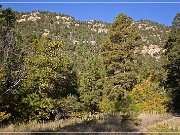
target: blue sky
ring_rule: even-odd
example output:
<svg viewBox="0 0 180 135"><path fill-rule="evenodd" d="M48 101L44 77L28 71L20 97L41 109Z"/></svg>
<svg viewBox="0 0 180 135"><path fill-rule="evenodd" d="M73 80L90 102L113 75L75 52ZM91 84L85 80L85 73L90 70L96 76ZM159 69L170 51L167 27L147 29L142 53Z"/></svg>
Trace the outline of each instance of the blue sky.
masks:
<svg viewBox="0 0 180 135"><path fill-rule="evenodd" d="M167 25L171 25L171 23L173 19L177 12L180 12L180 4L2 4L4 8L9 7L17 11L27 11L42 10L67 14L72 16L79 20L99 20L107 22L113 22L113 21L118 14L123 13L124 13L131 17L136 21L141 19L145 19L154 21ZM26 1L36 2L38 1L55 2L59 0L5 0L1 0L1 2L23 2L21 1L28 2ZM108 1L117 2L134 2L138 0L89 0L91 3L92 1L105 2L110 2ZM58 1L75 2L75 1L82 2L87 2L88 0L60 0ZM157 2L157 0L139 0L137 1L148 2ZM172 0L158 0L158 2L172 2ZM173 0L173 2L180 2L180 0Z"/></svg>

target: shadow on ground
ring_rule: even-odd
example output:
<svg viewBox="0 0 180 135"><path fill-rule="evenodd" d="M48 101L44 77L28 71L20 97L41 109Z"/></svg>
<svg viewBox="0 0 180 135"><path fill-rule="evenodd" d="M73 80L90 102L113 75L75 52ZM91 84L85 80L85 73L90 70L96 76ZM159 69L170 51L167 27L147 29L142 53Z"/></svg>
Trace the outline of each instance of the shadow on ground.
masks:
<svg viewBox="0 0 180 135"><path fill-rule="evenodd" d="M111 132L113 133L86 133L87 134L92 134L90 135L97 134L105 135L112 134L110 135L115 134L117 135L117 133L114 133L113 132L138 132L137 128L136 128L133 126L131 126L133 122L131 121L124 121L124 122L117 116L112 115L108 115L106 119L102 120L96 120L84 121L81 123L76 123L72 125L66 126L62 128L58 128L53 131L48 129L41 131L34 131L37 132L72 132L74 133L68 133L68 135L73 134L71 135L76 135L77 133L74 132ZM118 133L119 134L124 135L128 135L128 133ZM43 134L54 134L52 133L40 133ZM35 135L38 133L31 133L31 135ZM84 133L79 133L77 134L79 135ZM58 133L61 134L61 135L66 133ZM142 133L138 133L140 134L142 135Z"/></svg>

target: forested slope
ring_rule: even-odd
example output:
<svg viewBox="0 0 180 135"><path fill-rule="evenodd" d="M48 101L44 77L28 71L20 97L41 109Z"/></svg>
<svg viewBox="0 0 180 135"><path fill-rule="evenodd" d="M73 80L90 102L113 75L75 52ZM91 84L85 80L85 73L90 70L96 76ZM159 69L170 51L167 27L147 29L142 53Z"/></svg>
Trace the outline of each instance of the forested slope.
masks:
<svg viewBox="0 0 180 135"><path fill-rule="evenodd" d="M22 122L58 120L57 119L87 116L85 114L110 113L121 112L123 120L135 120L140 113L146 112L151 113L151 112L162 113L173 110L172 103L178 98L173 98L172 90L178 93L179 83L179 77L176 73L179 69L178 61L180 57L172 52L178 52L179 43L178 28L179 22L175 19L176 25L169 27L151 21L147 21L142 20L134 22L132 18L124 14L118 15L112 24L106 23L99 21L79 21L72 17L67 15L41 11L28 13L20 13L12 11L10 8L6 9L1 9L0 22L0 45L1 49L0 82L0 122L5 124ZM177 78L176 88L173 88L172 77ZM172 34L176 35L174 40ZM175 65L170 62L174 60ZM173 49L170 47L173 43Z"/></svg>

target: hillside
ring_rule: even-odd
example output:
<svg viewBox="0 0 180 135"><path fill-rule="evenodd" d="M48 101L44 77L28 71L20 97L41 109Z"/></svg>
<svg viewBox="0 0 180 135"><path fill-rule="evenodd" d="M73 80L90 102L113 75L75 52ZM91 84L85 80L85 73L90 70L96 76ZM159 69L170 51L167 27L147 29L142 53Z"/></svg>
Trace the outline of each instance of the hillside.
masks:
<svg viewBox="0 0 180 135"><path fill-rule="evenodd" d="M65 119L69 122L74 119L84 123L87 120L86 126L92 120L102 128L104 124L104 129L97 129L108 131L119 131L126 128L130 131L135 131L134 127L141 123L138 116L143 113L169 113L175 105L171 105L171 101L178 97L171 97L173 87L166 88L168 84L173 82L170 72L179 57L179 33L179 28L165 26L161 24L147 20L142 20L134 22L132 18L122 13L118 15L112 24L96 20L82 21L68 15L43 11L23 12L14 12L11 8L4 9L0 9L0 54L1 58L0 71L0 107L0 125L5 125L20 123L28 123L34 121L46 123ZM179 73L179 68L177 68L174 76L178 78L177 73ZM96 130L96 124L92 125L93 131ZM166 52L163 57L161 57L162 52ZM178 62L174 68L179 67ZM117 122L119 123L111 123L111 120ZM115 126L109 129L109 125ZM117 112L117 119L114 117ZM66 124L70 126L74 123ZM171 58L169 61L165 58Z"/></svg>
<svg viewBox="0 0 180 135"><path fill-rule="evenodd" d="M18 32L20 32L22 36L23 34L23 39L26 43L30 42L26 40L30 40L33 39L33 35L38 37L42 36L46 36L48 35L54 40L62 40L69 43L69 44L74 45L86 44L88 46L94 47L94 48L101 43L102 39L106 34L108 30L109 24L103 22L97 21L90 21L82 22L77 20L73 17L62 14L53 13L47 12L34 12L30 13L17 13L17 26Z"/></svg>
<svg viewBox="0 0 180 135"><path fill-rule="evenodd" d="M159 23L147 20L139 20L141 21L134 22L134 23L139 26L136 27L138 27L138 31L139 31L142 37L142 40L148 45L152 44L153 45L157 45L162 47L167 39L168 37L168 33L170 32L171 28L167 26L160 24Z"/></svg>
<svg viewBox="0 0 180 135"><path fill-rule="evenodd" d="M76 46L82 45L82 44L89 48L90 50L95 51L97 50L99 44L101 44L102 40L107 34L110 24L100 21L93 20L87 21L81 21L77 20L73 17L67 15L55 13L47 12L31 12L33 13L27 12L29 13L17 13L17 31L21 33L22 36L23 34L23 42L28 43L32 42L33 38L33 36L35 37L46 36L48 35L55 40L61 40L65 41L69 43L71 49L72 49ZM145 46L142 53L149 53L152 57L156 52L156 56L158 54L161 49L167 39L169 31L170 31L170 27L151 21L147 20L142 20L132 23L137 26L139 33L140 33Z"/></svg>
<svg viewBox="0 0 180 135"><path fill-rule="evenodd" d="M175 16L171 27L167 26L148 20L133 21L133 18L122 13L119 14L111 24L97 20L81 21L71 16L63 14L43 11L23 12L16 12L9 8L3 9L0 4L0 109L0 132L34 132L59 132L120 132L159 131L166 132L171 131L175 132L179 131L180 91L180 12Z"/></svg>

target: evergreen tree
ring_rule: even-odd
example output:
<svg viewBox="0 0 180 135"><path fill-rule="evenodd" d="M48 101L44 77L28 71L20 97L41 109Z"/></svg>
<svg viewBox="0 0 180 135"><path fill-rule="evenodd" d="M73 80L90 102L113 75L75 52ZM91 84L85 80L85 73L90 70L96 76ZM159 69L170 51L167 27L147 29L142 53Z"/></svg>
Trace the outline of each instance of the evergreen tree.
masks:
<svg viewBox="0 0 180 135"><path fill-rule="evenodd" d="M102 98L103 80L105 74L104 73L103 65L102 64L99 57L97 56L92 56L91 61L90 59L86 66L85 67L84 71L79 77L79 90L80 98L83 103L84 109L85 111L89 111L94 112L99 110L98 107L98 105Z"/></svg>
<svg viewBox="0 0 180 135"><path fill-rule="evenodd" d="M179 27L180 27L180 13L177 13L177 14L174 19L172 24L174 25L172 26Z"/></svg>
<svg viewBox="0 0 180 135"><path fill-rule="evenodd" d="M9 8L5 9L0 9L0 72L1 76L0 85L0 93L1 91L0 100L0 111L5 112L9 113L8 114L12 113L15 108L15 98L17 93L17 88L22 79L23 73L21 70L22 61L21 60L21 51L20 47L17 43L16 41L15 24L16 16L15 18L15 13Z"/></svg>
<svg viewBox="0 0 180 135"><path fill-rule="evenodd" d="M165 46L166 52L165 51L165 55L167 59L167 61L165 67L167 71L167 77L166 86L168 90L172 93L173 98L173 102L175 109L180 108L180 26L180 22L179 20L180 14L177 14L177 15L174 20L173 25L173 27L169 35L169 38Z"/></svg>
<svg viewBox="0 0 180 135"><path fill-rule="evenodd" d="M106 76L105 80L104 91L103 91L106 96L108 96L110 101L116 100L120 101L125 95L126 97L126 92L131 90L136 83L136 76L135 71L137 67L136 62L137 61L135 57L136 56L135 49L139 48L141 42L140 37L137 32L136 28L133 24L132 18L129 17L124 14L120 14L112 25L109 31L109 35L106 41L101 46L101 54L103 58L104 64L106 68Z"/></svg>

